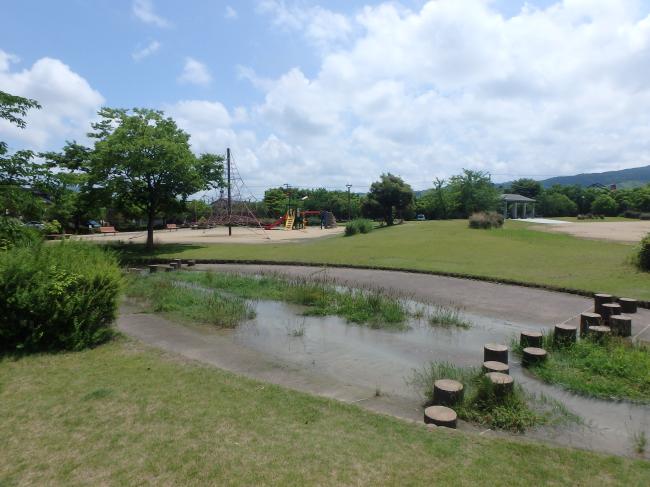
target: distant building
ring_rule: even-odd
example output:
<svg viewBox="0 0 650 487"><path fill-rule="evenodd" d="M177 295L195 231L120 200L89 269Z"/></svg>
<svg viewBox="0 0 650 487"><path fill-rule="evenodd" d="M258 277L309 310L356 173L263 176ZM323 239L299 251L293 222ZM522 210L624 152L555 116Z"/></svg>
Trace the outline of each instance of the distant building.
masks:
<svg viewBox="0 0 650 487"><path fill-rule="evenodd" d="M535 206L536 200L517 194L502 194L501 199L503 203L503 214L504 218L513 218L515 219L520 218L535 217Z"/></svg>

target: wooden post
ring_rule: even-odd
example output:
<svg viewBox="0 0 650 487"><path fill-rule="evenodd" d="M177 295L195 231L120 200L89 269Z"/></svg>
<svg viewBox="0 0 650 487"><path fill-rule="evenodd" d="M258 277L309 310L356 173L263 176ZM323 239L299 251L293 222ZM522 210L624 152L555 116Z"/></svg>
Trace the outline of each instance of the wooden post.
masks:
<svg viewBox="0 0 650 487"><path fill-rule="evenodd" d="M230 148L227 148L227 204L228 226L228 235L232 237L232 209L231 186L231 161Z"/></svg>
<svg viewBox="0 0 650 487"><path fill-rule="evenodd" d="M602 318L600 314L596 313L585 312L580 315L580 335L583 336L587 333L588 329L592 326L600 326Z"/></svg>
<svg viewBox="0 0 650 487"><path fill-rule="evenodd" d="M166 272L170 272L175 270L175 268L173 266L169 265L164 267L165 271Z"/></svg>
<svg viewBox="0 0 650 487"><path fill-rule="evenodd" d="M610 327L613 334L624 337L628 337L631 336L631 331L632 319L630 316L621 314L622 315L615 315L610 318Z"/></svg>
<svg viewBox="0 0 650 487"><path fill-rule="evenodd" d="M636 299L628 298L619 298L618 301L621 306L622 313L627 314L632 314L637 312L637 307L638 307Z"/></svg>
<svg viewBox="0 0 650 487"><path fill-rule="evenodd" d="M554 330L554 334L553 341L555 345L561 347L565 346L570 345L576 342L577 336L577 327L569 325L563 324L556 324Z"/></svg>
<svg viewBox="0 0 650 487"><path fill-rule="evenodd" d="M154 265L156 264L152 265L148 265L149 271L150 273L154 273L158 271L158 265Z"/></svg>
<svg viewBox="0 0 650 487"><path fill-rule="evenodd" d="M507 346L500 344L489 343L484 346L484 361L494 361L501 362L507 364L508 362L508 350Z"/></svg>
<svg viewBox="0 0 650 487"><path fill-rule="evenodd" d="M621 308L620 304L616 303L605 303L601 306L602 312L603 323L609 324L611 316L617 315L621 315Z"/></svg>
<svg viewBox="0 0 650 487"><path fill-rule="evenodd" d="M588 333L589 337L596 341L601 341L611 334L611 328L607 326L595 326L589 328Z"/></svg>
<svg viewBox="0 0 650 487"><path fill-rule="evenodd" d="M424 410L424 422L427 424L433 424L437 426L452 428L457 428L457 415L455 411L447 407L437 405L428 407Z"/></svg>
<svg viewBox="0 0 650 487"><path fill-rule="evenodd" d="M514 385L514 381L512 377L508 375L502 373L496 372L492 372L484 374L488 378L492 385L495 396L500 397L512 392Z"/></svg>
<svg viewBox="0 0 650 487"><path fill-rule="evenodd" d="M547 353L544 349L535 347L528 347L523 350L522 357L522 365L525 366L535 365L541 363L545 361L547 357Z"/></svg>
<svg viewBox="0 0 650 487"><path fill-rule="evenodd" d="M601 306L606 303L611 303L613 300L613 296L609 294L599 293L598 293L594 295L594 301L595 305L594 308L595 312L602 315L602 311Z"/></svg>
<svg viewBox="0 0 650 487"><path fill-rule="evenodd" d="M485 373L496 372L505 374L509 374L509 366L505 363L494 361L487 361L483 363L482 369Z"/></svg>
<svg viewBox="0 0 650 487"><path fill-rule="evenodd" d="M187 264L189 268L190 267L195 266L196 263L195 260L187 260Z"/></svg>
<svg viewBox="0 0 650 487"><path fill-rule="evenodd" d="M523 331L520 335L520 345L522 348L531 347L542 347L542 341L543 337L542 333L538 332L530 331Z"/></svg>
<svg viewBox="0 0 650 487"><path fill-rule="evenodd" d="M448 379L441 379L434 382L433 401L433 405L453 406L462 402L463 396L463 384L457 381Z"/></svg>

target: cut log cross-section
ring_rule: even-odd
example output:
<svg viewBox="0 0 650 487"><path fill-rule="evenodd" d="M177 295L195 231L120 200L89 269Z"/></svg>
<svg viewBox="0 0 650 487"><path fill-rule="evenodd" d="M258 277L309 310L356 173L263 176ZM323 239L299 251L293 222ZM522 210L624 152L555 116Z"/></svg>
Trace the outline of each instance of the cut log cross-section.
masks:
<svg viewBox="0 0 650 487"><path fill-rule="evenodd" d="M154 273L158 271L158 265L154 265L156 264L152 265L148 265L148 268L150 273Z"/></svg>
<svg viewBox="0 0 650 487"><path fill-rule="evenodd" d="M545 361L547 357L547 353L544 349L536 347L528 347L523 349L522 356L522 365L527 366L539 364Z"/></svg>
<svg viewBox="0 0 650 487"><path fill-rule="evenodd" d="M609 294L599 293L594 295L594 308L595 312L602 315L602 305L606 303L611 303L613 300L613 296Z"/></svg>
<svg viewBox="0 0 650 487"><path fill-rule="evenodd" d="M463 390L464 392L463 384L457 381L449 379L441 379L434 382L433 403L434 405L453 406L462 402L463 398Z"/></svg>
<svg viewBox="0 0 650 487"><path fill-rule="evenodd" d="M489 344L484 345L484 361L495 361L504 363L508 365L508 349L506 345L491 343L487 343Z"/></svg>
<svg viewBox="0 0 650 487"><path fill-rule="evenodd" d="M554 328L554 332L553 341L556 346L565 346L570 345L576 342L577 336L577 329L575 326L563 324L557 324Z"/></svg>
<svg viewBox="0 0 650 487"><path fill-rule="evenodd" d="M628 298L619 298L618 301L621 306L622 313L627 314L633 314L637 312L638 305L636 299Z"/></svg>
<svg viewBox="0 0 650 487"><path fill-rule="evenodd" d="M444 406L438 405L427 407L424 412L424 422L427 424L433 424L437 426L452 428L456 428L457 424L457 414L454 410Z"/></svg>
<svg viewBox="0 0 650 487"><path fill-rule="evenodd" d="M585 312L580 314L580 335L583 336L587 333L588 329L593 326L600 326L602 318L600 314L598 313Z"/></svg>
<svg viewBox="0 0 650 487"><path fill-rule="evenodd" d="M588 333L593 340L600 341L604 339L611 334L611 328L608 326L596 326L594 327L590 327Z"/></svg>
<svg viewBox="0 0 650 487"><path fill-rule="evenodd" d="M529 347L542 347L542 342L543 336L541 332L527 331L523 331L520 335L520 345L522 348Z"/></svg>
<svg viewBox="0 0 650 487"><path fill-rule="evenodd" d="M627 337L631 336L632 318L627 315L622 314L620 315L615 315L610 318L610 327L613 334L623 337Z"/></svg>
<svg viewBox="0 0 650 487"><path fill-rule="evenodd" d="M492 372L484 374L488 378L492 385L494 394L499 397L507 394L512 392L514 385L514 381L512 377L508 375L502 373L496 372Z"/></svg>
<svg viewBox="0 0 650 487"><path fill-rule="evenodd" d="M482 369L485 373L496 372L505 374L509 374L509 366L505 363L494 361L487 361L483 363Z"/></svg>
<svg viewBox="0 0 650 487"><path fill-rule="evenodd" d="M602 319L605 324L609 324L611 316L617 315L621 315L621 305L617 303L606 303L602 305Z"/></svg>

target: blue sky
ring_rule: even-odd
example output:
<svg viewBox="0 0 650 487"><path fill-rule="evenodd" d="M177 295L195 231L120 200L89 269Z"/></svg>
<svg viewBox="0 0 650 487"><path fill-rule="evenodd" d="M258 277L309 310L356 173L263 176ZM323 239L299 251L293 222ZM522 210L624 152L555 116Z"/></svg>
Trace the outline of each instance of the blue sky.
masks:
<svg viewBox="0 0 650 487"><path fill-rule="evenodd" d="M500 181L522 175L545 176L614 169L650 164L650 62L650 2L625 0L577 0L524 2L507 0L449 0L396 2L255 0L245 1L98 0L8 1L3 4L4 29L0 33L0 90L40 99L44 109L32 115L24 132L0 123L0 138L10 141L10 148L59 149L66 139L82 140L95 111L102 105L124 107L143 106L163 109L191 134L195 151L223 152L230 145L244 178L258 195L265 186L286 183L305 186L344 187L348 181L361 191L384 170L400 174L418 189L428 187L433 177L447 177L464 167L489 171Z"/></svg>

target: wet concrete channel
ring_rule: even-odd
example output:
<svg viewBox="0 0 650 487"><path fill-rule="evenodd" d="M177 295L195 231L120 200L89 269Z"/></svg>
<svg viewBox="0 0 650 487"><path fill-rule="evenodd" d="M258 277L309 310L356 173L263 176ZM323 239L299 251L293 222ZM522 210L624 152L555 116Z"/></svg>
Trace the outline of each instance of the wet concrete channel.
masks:
<svg viewBox="0 0 650 487"><path fill-rule="evenodd" d="M421 422L421 397L418 390L409 383L414 373L432 361L445 361L461 366L481 366L483 344L490 342L508 343L523 330L545 330L555 322L568 321L588 307L587 299L581 297L528 289L518 297L531 299L530 291L537 295L531 308L542 306L541 319L535 319L534 312L527 311L527 302L501 307L497 313L490 297L493 293L509 299L508 292L522 293L522 288L456 279L467 285L468 299L450 299L449 287L439 287L440 282L431 282L426 296L400 288L419 302L447 305L451 302L464 305L463 314L472 324L470 329L432 326L425 320L411 319L408 331L389 331L350 324L336 316L320 317L302 316L303 307L272 301L253 301L256 317L243 323L233 330L218 330L202 326L177 325L161 318L124 311L117 326L128 334L161 348L259 379L361 405L373 410ZM526 432L524 437L620 455L634 456L633 435L643 431L650 437L650 406L585 398L543 383L529 375L510 354L511 374L527 391L556 399L582 418L584 424L565 424L560 427L544 427ZM252 274L271 272L301 278L311 271L314 278L334 280L342 285L368 287L380 281L386 286L392 283L373 275L373 271L363 271L357 276L346 272L344 280L312 268L278 269L274 266L215 266L200 268ZM498 436L504 433L484 431L472 425L462 424L461 428ZM453 282L454 298L462 283Z"/></svg>

